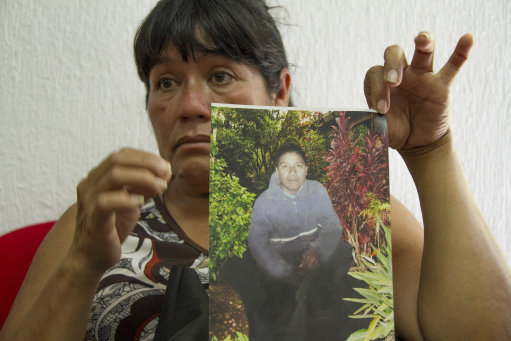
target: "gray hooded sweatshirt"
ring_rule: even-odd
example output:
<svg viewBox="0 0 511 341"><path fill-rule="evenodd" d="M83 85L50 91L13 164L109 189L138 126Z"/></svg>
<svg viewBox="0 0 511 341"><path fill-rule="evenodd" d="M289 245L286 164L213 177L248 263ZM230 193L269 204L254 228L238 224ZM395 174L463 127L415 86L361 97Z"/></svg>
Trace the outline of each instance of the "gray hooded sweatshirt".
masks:
<svg viewBox="0 0 511 341"><path fill-rule="evenodd" d="M304 252L311 247L319 253L321 265L326 263L341 240L342 228L340 221L332 206L330 198L326 190L319 182L312 180L306 180L295 197L290 196L281 191L279 177L274 173L271 178L268 189L261 194L254 204L248 239L248 246L252 255L260 267L273 278L284 280L288 280L301 262Z"/></svg>

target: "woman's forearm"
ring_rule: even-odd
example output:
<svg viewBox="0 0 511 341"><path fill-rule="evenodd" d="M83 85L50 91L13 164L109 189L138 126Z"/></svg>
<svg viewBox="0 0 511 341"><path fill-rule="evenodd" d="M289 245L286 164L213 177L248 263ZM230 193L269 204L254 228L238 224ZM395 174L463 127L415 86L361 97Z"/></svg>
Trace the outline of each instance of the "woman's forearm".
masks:
<svg viewBox="0 0 511 341"><path fill-rule="evenodd" d="M466 182L452 142L452 137L449 133L433 145L423 148L401 153L411 173L417 188L420 200L425 230L424 245L418 300L418 314L420 327L426 340L459 340L485 339L499 340L511 337L511 319L507 313L511 302L511 275L507 264L475 202Z"/></svg>
<svg viewBox="0 0 511 341"><path fill-rule="evenodd" d="M21 340L83 340L94 296L101 276L81 270L81 266L71 257L66 257L48 280L47 284L31 308L17 321L12 321L11 326L6 326L0 336L0 341Z"/></svg>

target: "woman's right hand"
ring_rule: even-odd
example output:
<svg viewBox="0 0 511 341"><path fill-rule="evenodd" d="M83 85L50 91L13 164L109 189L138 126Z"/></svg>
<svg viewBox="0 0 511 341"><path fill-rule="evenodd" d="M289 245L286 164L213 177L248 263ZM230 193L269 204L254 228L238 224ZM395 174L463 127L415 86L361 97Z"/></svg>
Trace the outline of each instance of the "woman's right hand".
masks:
<svg viewBox="0 0 511 341"><path fill-rule="evenodd" d="M384 56L384 65L374 66L367 72L364 84L364 90L368 104L372 108L387 115L388 125L389 146L398 150L409 150L413 148L431 145L445 135L449 127L449 110L450 88L456 76L467 59L474 43L473 34L467 33L460 38L449 60L437 73L433 73L433 63L435 48L435 44L432 34L427 32L421 32L415 39L415 52L409 65L402 47L396 45L387 47Z"/></svg>
<svg viewBox="0 0 511 341"><path fill-rule="evenodd" d="M124 240L133 229L140 215L140 209L146 199L163 194L171 177L171 171L169 162L153 154L137 150L126 148L112 154L108 157L97 167L90 171L87 177L81 181L77 188L77 206L76 227L70 253L83 269L92 270L100 275L119 261L121 252L121 245Z"/></svg>

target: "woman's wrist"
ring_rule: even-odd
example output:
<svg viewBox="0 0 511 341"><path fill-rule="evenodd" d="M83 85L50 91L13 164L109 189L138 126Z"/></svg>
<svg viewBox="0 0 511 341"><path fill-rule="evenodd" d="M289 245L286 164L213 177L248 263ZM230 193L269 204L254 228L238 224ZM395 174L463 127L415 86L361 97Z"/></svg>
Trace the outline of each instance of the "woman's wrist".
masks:
<svg viewBox="0 0 511 341"><path fill-rule="evenodd" d="M439 150L444 150L452 146L452 133L450 127L444 135L435 142L425 146L411 148L409 149L401 149L397 150L405 162L432 156Z"/></svg>
<svg viewBox="0 0 511 341"><path fill-rule="evenodd" d="M429 187L442 179L449 182L452 176L458 176L461 171L457 157L454 148L452 135L450 128L443 137L435 142L426 146L413 148L408 150L398 150L404 161L413 179L418 190L424 189L424 186Z"/></svg>
<svg viewBox="0 0 511 341"><path fill-rule="evenodd" d="M442 210L437 204L443 202L445 203L446 198L451 197L449 207L453 210L452 201L464 201L472 197L467 185L461 164L456 153L451 132L449 130L444 136L433 144L423 148L408 151L400 153L412 177L419 196L421 207L425 216L425 207L434 207L433 211L438 212ZM425 225L426 220L423 217Z"/></svg>
<svg viewBox="0 0 511 341"><path fill-rule="evenodd" d="M102 269L96 268L92 266L81 256L78 253L70 251L66 257L62 261L60 268L64 273L69 275L82 281L81 284L88 286L97 286L103 275L105 271Z"/></svg>

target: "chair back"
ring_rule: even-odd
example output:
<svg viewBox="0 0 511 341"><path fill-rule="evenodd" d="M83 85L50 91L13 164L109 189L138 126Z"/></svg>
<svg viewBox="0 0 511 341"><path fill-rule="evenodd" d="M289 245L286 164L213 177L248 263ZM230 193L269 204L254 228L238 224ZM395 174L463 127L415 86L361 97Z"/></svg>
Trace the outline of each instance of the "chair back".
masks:
<svg viewBox="0 0 511 341"><path fill-rule="evenodd" d="M1 236L0 237L0 265L1 269L0 284L0 329L1 329L27 272L33 258L39 246L44 238L55 222L53 221L44 223L32 225L17 229Z"/></svg>

